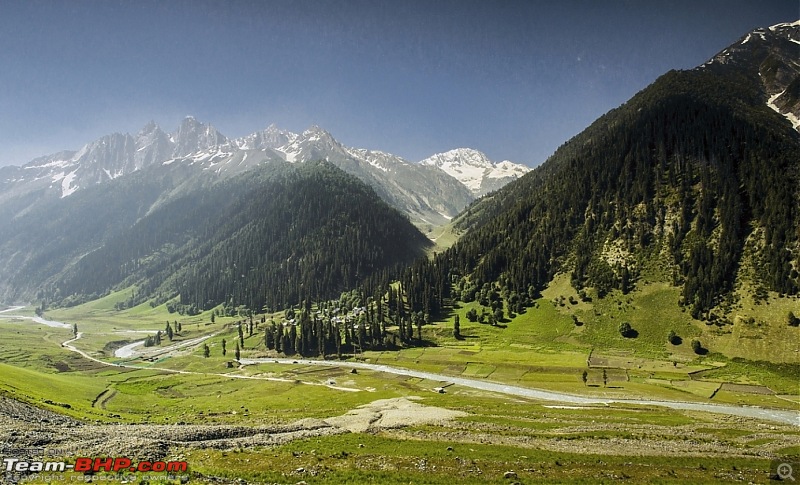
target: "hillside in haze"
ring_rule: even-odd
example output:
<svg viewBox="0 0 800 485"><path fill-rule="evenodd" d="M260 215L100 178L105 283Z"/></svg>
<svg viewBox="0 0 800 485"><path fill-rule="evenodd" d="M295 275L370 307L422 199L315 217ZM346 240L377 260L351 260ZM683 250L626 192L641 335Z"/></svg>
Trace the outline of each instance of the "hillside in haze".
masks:
<svg viewBox="0 0 800 485"><path fill-rule="evenodd" d="M85 253L78 235L70 240L70 234L92 232L94 221L76 213L64 213L62 221L69 230L61 229L63 236L40 249L11 282L13 288L35 290L39 299L66 305L92 300L118 288L136 287L129 304L151 301L155 306L180 295L178 304L192 313L224 304L254 308L283 308L303 302L330 298L373 279L387 282L389 271L422 256L430 242L401 214L378 198L371 188L327 162L312 162L296 165L273 161L258 169L212 185L188 188L146 213L139 211L137 220L113 230L98 231L98 248ZM128 190L146 196L151 189L144 170L142 176L110 184L113 194ZM106 192L86 190L87 201L98 202L93 196ZM149 200L159 196L154 189Z"/></svg>
<svg viewBox="0 0 800 485"><path fill-rule="evenodd" d="M271 308L280 309L305 301L318 301L336 296L373 278L381 277L386 282L389 269L420 257L429 242L406 218L379 199L371 188L326 161L295 166L282 163L277 167L232 178L207 190L194 191L173 200L144 217L100 248L83 258L61 280L54 282L56 300L69 295L81 295L85 299L95 298L120 285L135 285L140 296L134 298L135 303L152 299L158 305L180 294L180 303L197 311L232 303L254 309Z"/></svg>

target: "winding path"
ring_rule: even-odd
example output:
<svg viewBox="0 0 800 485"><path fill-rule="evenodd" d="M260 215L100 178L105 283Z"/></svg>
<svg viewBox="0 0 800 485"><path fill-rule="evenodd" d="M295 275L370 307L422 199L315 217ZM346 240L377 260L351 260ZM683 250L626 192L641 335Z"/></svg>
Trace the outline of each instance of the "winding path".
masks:
<svg viewBox="0 0 800 485"><path fill-rule="evenodd" d="M386 365L355 362L279 358L275 359L251 359L243 358L238 361L242 366L266 363L293 365L299 364L306 365L370 370L385 373L451 383L465 387L520 397L576 405L608 405L612 403L632 405L645 405L665 407L678 410L707 412L761 419L791 425L800 426L800 411L770 409L751 406L720 405L716 404L691 402L586 397L559 392L528 388L488 381L394 367ZM138 369L155 369L150 367L111 363L95 358L70 344L82 337L82 331L76 337L61 343L63 347L97 363L109 366ZM179 374L213 375L231 378L276 381L286 382L287 379L214 373L192 372L161 368L156 368L162 371ZM70 328L69 324L36 317L9 315L0 315L0 318L20 318L53 327ZM213 334L181 342L162 349L160 356L191 345L196 345L217 334ZM24 307L13 307L0 313L7 313ZM350 391L354 389L325 385L332 388ZM137 342L126 346L132 348L142 342ZM317 383L304 382L304 384L321 385Z"/></svg>

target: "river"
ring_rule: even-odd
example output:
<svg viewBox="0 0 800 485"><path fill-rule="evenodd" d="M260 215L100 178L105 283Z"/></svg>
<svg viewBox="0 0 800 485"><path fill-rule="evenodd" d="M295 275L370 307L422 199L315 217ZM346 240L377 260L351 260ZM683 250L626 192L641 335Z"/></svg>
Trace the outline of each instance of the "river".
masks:
<svg viewBox="0 0 800 485"><path fill-rule="evenodd" d="M757 407L674 401L585 397L559 392L517 386L489 381L444 375L435 373L400 368L379 364L301 359L243 359L239 362L244 365L250 365L262 363L296 364L364 369L393 374L450 383L466 387L521 397L567 404L592 405L607 405L613 403L633 405L644 405L665 407L680 410L708 412L763 419L800 426L800 412L796 411L771 409Z"/></svg>
<svg viewBox="0 0 800 485"><path fill-rule="evenodd" d="M761 419L792 425L800 426L800 411L770 409L751 406L722 405L707 403L672 401L588 397L559 392L516 386L507 384L394 367L386 365L355 362L281 358L275 359L250 359L244 358L239 361L241 365L253 365L265 363L292 365L297 364L369 370L448 383L466 387L508 395L571 405L608 405L612 403L627 405L643 405L665 407L678 410L707 412ZM41 318L6 314L24 307L13 307L0 312L0 318L23 319L52 327L71 328L70 324ZM62 343L62 347L79 354L85 358L110 366L130 367L99 360L74 347L71 343L81 338L81 332L76 337ZM216 334L212 334L176 344L163 349L162 355L176 349L199 344ZM134 348L144 342L138 341L117 350L127 349L123 353L127 357L136 354ZM174 372L170 368L163 371ZM226 377L242 377L230 375Z"/></svg>

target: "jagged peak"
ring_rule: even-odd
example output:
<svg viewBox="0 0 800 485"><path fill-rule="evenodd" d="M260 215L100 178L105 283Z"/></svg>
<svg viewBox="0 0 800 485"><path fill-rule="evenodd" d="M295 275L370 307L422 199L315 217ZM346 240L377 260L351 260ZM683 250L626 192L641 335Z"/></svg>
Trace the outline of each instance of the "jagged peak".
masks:
<svg viewBox="0 0 800 485"><path fill-rule="evenodd" d="M213 134L224 137L211 123L204 123L191 116L186 116L182 121L176 133L201 131L207 134Z"/></svg>
<svg viewBox="0 0 800 485"><path fill-rule="evenodd" d="M694 70L702 70L712 66L716 68L727 65L736 66L742 66L762 58L762 49L768 49L777 52L781 52L783 56L796 57L796 47L786 43L786 41L800 45L800 35L797 34L800 27L800 20L791 22L781 23L768 27L757 28L740 37L737 41L726 47L699 66Z"/></svg>
<svg viewBox="0 0 800 485"><path fill-rule="evenodd" d="M303 132L300 138L306 141L321 141L336 145L341 145L331 134L331 133L322 128L317 125L312 125L307 129Z"/></svg>
<svg viewBox="0 0 800 485"><path fill-rule="evenodd" d="M330 136L330 133L325 130L318 125L314 124L313 124L303 132L303 135L326 135Z"/></svg>
<svg viewBox="0 0 800 485"><path fill-rule="evenodd" d="M254 132L242 137L235 139L234 142L239 148L247 150L252 149L261 149L268 148L275 149L285 144L290 143L298 138L298 134L279 128L276 123L272 123L264 129Z"/></svg>
<svg viewBox="0 0 800 485"><path fill-rule="evenodd" d="M184 117L177 131L189 131L201 129L206 130L204 131L209 132L212 130L216 131L216 130L211 123L205 123L201 122L191 115Z"/></svg>
<svg viewBox="0 0 800 485"><path fill-rule="evenodd" d="M154 120L150 120L147 124L145 124L139 132L140 135L145 135L157 132L162 131L160 127Z"/></svg>

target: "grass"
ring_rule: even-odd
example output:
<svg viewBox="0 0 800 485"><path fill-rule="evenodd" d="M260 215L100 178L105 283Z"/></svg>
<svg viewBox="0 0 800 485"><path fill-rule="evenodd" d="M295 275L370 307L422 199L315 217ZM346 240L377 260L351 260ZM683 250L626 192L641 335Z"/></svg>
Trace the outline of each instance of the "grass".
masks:
<svg viewBox="0 0 800 485"><path fill-rule="evenodd" d="M721 456L667 458L640 455L634 446L628 451L608 452L603 445L621 442L644 442L726 444L737 450L797 451L785 438L790 428L702 413L644 406L618 405L562 409L542 403L453 386L441 395L430 391L442 383L361 370L355 375L344 369L268 364L230 368L238 332L230 325L237 318L219 318L211 325L209 312L191 318L169 313L164 306L142 305L119 312L113 308L131 293L128 289L74 308L47 312L47 317L77 324L84 335L79 347L109 360L115 346L144 337L135 331L163 329L167 320L183 323L182 340L221 331L209 340L210 358L202 357L202 345L156 363L133 360L147 369L104 368L58 346L71 332L26 322L0 321L0 393L86 420L131 423L206 423L254 425L336 416L377 399L422 395L422 403L470 413L451 425L426 425L403 430L312 438L270 448L230 450L181 450L194 474L261 482L362 483L508 483L502 474L513 469L521 482L596 483L625 479L637 483L710 483L735 480L762 482L771 468L767 459ZM643 284L628 296L616 292L591 304L579 300L565 275L560 275L531 309L495 327L468 321L466 312L479 306L474 302L459 305L441 322L423 328L424 338L433 345L390 352L366 352L362 357L370 362L592 396L705 401L797 409L800 398L799 372L788 345L771 354L761 345L766 338L791 337L790 328L776 328L771 319L796 303L793 299L774 299L759 308L754 326L738 319L731 334L696 321L676 309L677 289L658 283ZM266 355L260 331L245 340L242 356ZM781 396L722 389L723 382L765 386ZM639 335L626 339L618 333L619 322L628 320ZM698 357L689 346L692 338L700 338L711 352ZM463 340L452 337L454 315L459 315ZM763 351L762 358L785 359L788 363L744 360ZM671 329L684 339L680 346L665 342ZM732 339L740 343L735 353L727 347ZM222 356L222 338L227 340L228 355ZM764 338L741 338L749 331ZM574 314L583 325L574 325Z"/></svg>
<svg viewBox="0 0 800 485"><path fill-rule="evenodd" d="M510 483L504 476L506 472L513 471L518 481L544 483L599 483L624 479L636 483L717 483L731 476L741 476L744 480L761 481L769 469L769 460L685 457L678 462L671 458L581 454L493 444L468 443L420 438L410 440L384 435L344 435L301 440L271 449L230 451L200 450L189 452L187 458L192 463L201 463L193 468L200 473L219 476L229 479L241 478L261 482L290 483L306 480L310 483L470 483Z"/></svg>
<svg viewBox="0 0 800 485"><path fill-rule="evenodd" d="M453 222L434 228L419 228L435 243L426 251L429 257L435 253L439 253L447 249L457 242L461 235L461 232L454 228L454 223Z"/></svg>
<svg viewBox="0 0 800 485"><path fill-rule="evenodd" d="M88 373L70 373L64 374L48 373L26 368L0 363L0 394L47 409L82 419L102 419L105 413L100 413L94 410L91 404L95 397L106 388L103 381Z"/></svg>
<svg viewBox="0 0 800 485"><path fill-rule="evenodd" d="M206 329L211 325L211 310L192 316L170 313L167 309L166 304L152 307L146 302L131 308L117 311L114 307L116 303L126 301L131 292L136 290L132 287L112 293L104 297L74 307L51 310L45 312L47 318L70 323L77 323L80 330L97 330L102 333L117 331L121 332L130 331L146 331L154 333L159 330L164 330L167 322L179 321L186 331ZM241 319L234 317L216 317L213 327L217 328Z"/></svg>
<svg viewBox="0 0 800 485"><path fill-rule="evenodd" d="M59 373L48 361L78 359L56 345L69 331L28 325L30 331L13 333L19 324L5 323L0 341L0 352L10 352L12 344L22 349L35 348L12 364L0 364L2 389L8 395L84 419L112 422L171 424L184 423L255 425L290 422L302 418L336 416L377 399L406 396L423 396L421 403L469 412L451 425L425 425L404 430L307 438L276 447L223 450L180 449L171 451L190 463L190 476L274 483L448 483L508 483L503 474L513 470L521 482L565 483L596 483L624 479L636 483L711 483L736 479L759 482L770 472L768 459L718 456L673 458L606 452L601 445L618 440L665 440L680 448L684 440L729 443L737 448L783 446L780 437L786 427L760 430L757 440L747 438L754 433L751 422L728 422L718 416L642 406L595 406L577 410L553 408L541 403L451 386L446 395L429 392L437 383L361 370L356 375L342 369L319 368L299 364L290 366L270 364L228 369L229 356L221 356L221 338L235 342L235 330L209 340L212 356L204 359L198 349L160 364L204 374L169 374L157 369L125 370L93 366ZM427 367L448 367L462 375L514 380L532 385L563 386L567 375L576 389L584 387L574 369L586 366L588 352L579 348L561 353L543 347L526 351L533 356L527 363L511 362L517 353L501 348L505 329L497 329L497 339L465 353L458 347L430 347L370 355L370 359ZM245 380L217 374L280 378L288 381ZM330 382L360 391L350 392L324 387ZM626 382L624 392L637 392L640 382ZM246 339L246 352L254 352L256 337ZM673 372L684 375L694 367L684 367ZM668 372L652 363L648 371ZM544 323L529 315L531 325ZM490 335L493 329L474 326ZM496 363L486 364L482 358L496 359Z"/></svg>
<svg viewBox="0 0 800 485"><path fill-rule="evenodd" d="M626 392L635 392L637 396L672 399L707 400L712 396L723 403L736 402L728 392L713 394L722 382L736 382L763 385L789 398L733 393L749 404L796 409L795 396L800 396L797 377L800 373L796 352L783 351L783 347L796 347L799 340L783 334L797 329L772 323L763 326L782 336L782 346L773 354L762 348L765 339L737 340L738 354L770 359L785 359L786 364L757 363L737 360L734 354L721 353L714 336L718 328L695 321L678 307L679 289L666 284L641 281L637 290L625 295L616 290L601 300L594 295L592 303L582 302L570 284L567 275L558 275L534 306L497 326L469 322L465 314L472 309L481 310L477 302L459 303L444 320L424 329L424 337L436 346L389 353L365 353L368 358L377 362L412 368L571 392L607 395L620 395ZM603 385L597 370L605 368L614 389L584 387L580 375L586 369L589 374L589 384ZM784 315L794 299L784 298L763 308L773 307L772 314ZM691 348L691 340L696 338L712 352L700 357ZM621 336L618 329L622 321L629 322L636 332L635 338ZM452 334L454 316L459 315L463 339L457 341ZM669 331L674 331L683 341L676 345L667 341ZM573 315L577 317L581 325L574 325Z"/></svg>
<svg viewBox="0 0 800 485"><path fill-rule="evenodd" d="M739 362L717 352L701 358L689 349L688 340L703 335L703 328L683 313L676 311L677 289L658 283L640 284L640 289L626 296L614 291L604 299L594 299L593 306L580 300L565 275L559 275L532 308L497 326L469 322L465 313L480 306L475 302L457 305L445 321L424 328L424 338L436 344L431 347L402 349L396 352L366 352L364 356L368 361L422 370L596 396L636 397L707 401L713 394L715 400L794 409L800 390L796 384L797 366L754 365L748 362ZM235 318L217 318L215 324L210 324L210 312L188 318L169 313L164 305L153 308L146 304L122 311L114 310L115 303L125 300L133 289L127 289L73 308L48 312L48 317L77 323L85 337L75 344L101 358L112 359L114 347L143 338L143 332L163 329L167 321L181 320L183 331L176 341L216 332L223 332L206 342L212 354L210 359L200 359L202 348L188 349L183 355L155 363L133 361L138 364L194 372L230 373L227 365L232 359L237 332L229 326ZM723 381L763 385L787 397L716 392ZM242 353L244 357L265 355L260 331L247 338ZM625 320L639 333L635 338L622 337L618 331L618 322ZM460 316L462 340L452 336L452 323L456 314ZM683 338L682 345L672 345L665 340L671 329ZM228 355L222 356L221 341L224 337L228 343ZM9 350L6 356L9 363L20 356ZM581 374L587 370L587 386L582 382ZM602 382L602 369L606 369L607 383ZM577 315L582 325L574 325L573 315ZM289 375L288 369L272 375Z"/></svg>

